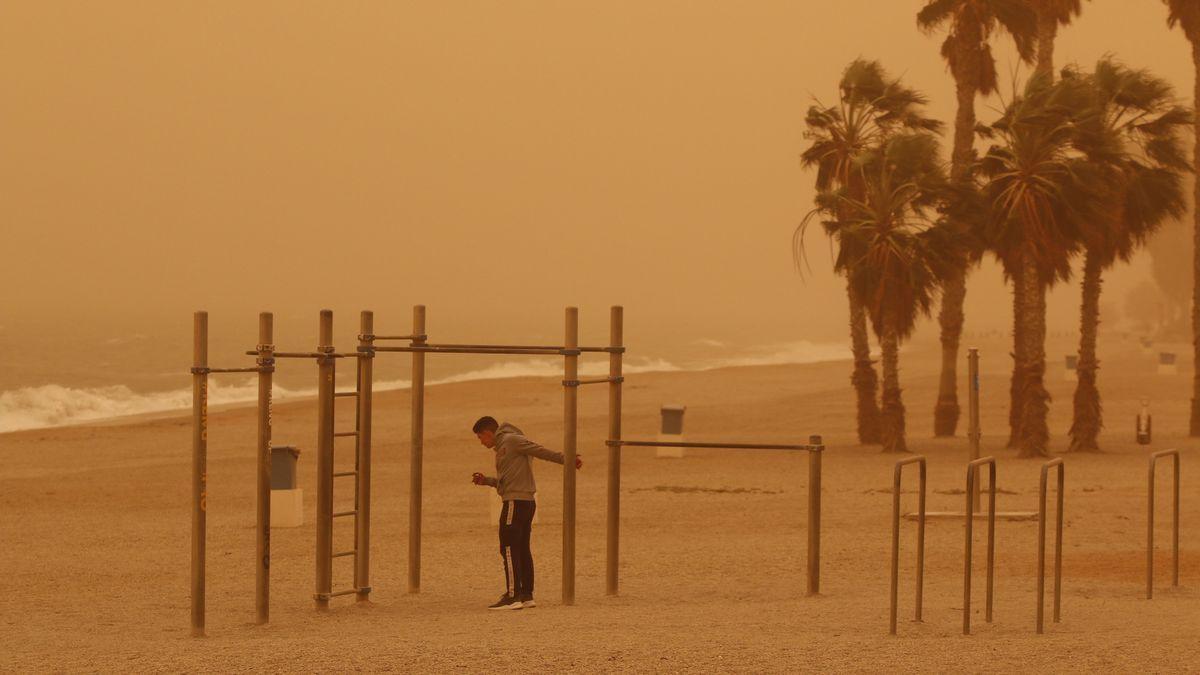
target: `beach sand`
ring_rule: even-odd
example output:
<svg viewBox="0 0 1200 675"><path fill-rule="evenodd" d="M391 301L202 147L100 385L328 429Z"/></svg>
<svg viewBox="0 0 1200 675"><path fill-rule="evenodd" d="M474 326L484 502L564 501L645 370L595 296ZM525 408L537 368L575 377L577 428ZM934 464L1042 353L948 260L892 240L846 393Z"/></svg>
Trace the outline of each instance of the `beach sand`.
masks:
<svg viewBox="0 0 1200 675"><path fill-rule="evenodd" d="M511 421L551 448L561 447L562 390L555 377L484 381L430 387L427 392L422 593L406 594L409 398L405 390L376 395L371 603L336 597L328 614L314 612L315 403L308 400L276 405L274 443L300 445L306 526L272 532L271 624L254 626L254 409L213 411L208 466L208 638L192 639L189 628L190 418L175 417L0 434L0 671L285 671L682 670L1179 671L1200 669L1200 511L1192 440L1185 438L1191 363L1183 362L1178 376L1155 375L1152 354L1102 354L1106 455L1067 456L1063 623L1051 624L1048 582L1046 635L1034 635L1037 523L1001 521L997 528L995 622L984 623L984 526L976 526L973 637L961 636L963 530L961 521L932 521L928 525L924 623L912 623L915 525L903 524L899 636L887 635L892 465L897 458L856 444L848 362L635 375L625 385L625 437L654 438L661 403L685 403L688 439L805 443L811 433L825 437L821 596L804 597L807 456L777 452L694 451L682 459L657 459L653 449L626 449L623 456L621 594L604 595L605 392L597 386L581 391L577 605L560 604L562 484L560 466L538 464L539 518L533 538L539 608L514 612L484 612L503 586L487 491L469 484L470 473L491 470L491 453L477 444L468 427L482 413ZM914 347L902 359L910 447L929 459L929 510L961 511L967 449L965 438L930 440L938 353ZM983 452L999 457L999 511L1036 511L1040 460L1018 460L1003 447L1007 428L1007 347L998 340L983 348ZM1169 472L1161 469L1156 598L1144 600L1147 452L1170 447L1183 448L1182 588L1170 588ZM1056 450L1064 449L1074 383L1064 381L1056 359L1046 380L1054 399L1051 422ZM1155 443L1149 448L1132 444L1133 418L1143 392L1154 395ZM335 587L349 586L352 562L335 560ZM339 438L339 464L352 461L352 444ZM905 487L905 510L915 508L915 481ZM336 524L335 541L345 542L351 526Z"/></svg>

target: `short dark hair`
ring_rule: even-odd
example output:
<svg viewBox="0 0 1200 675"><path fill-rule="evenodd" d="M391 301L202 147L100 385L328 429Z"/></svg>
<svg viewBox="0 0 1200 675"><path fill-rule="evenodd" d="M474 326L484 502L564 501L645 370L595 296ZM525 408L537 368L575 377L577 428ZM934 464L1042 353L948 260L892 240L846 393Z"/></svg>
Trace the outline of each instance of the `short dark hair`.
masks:
<svg viewBox="0 0 1200 675"><path fill-rule="evenodd" d="M476 421L473 426L472 429L474 433L478 434L484 431L497 431L499 424L495 418L488 416L483 416Z"/></svg>

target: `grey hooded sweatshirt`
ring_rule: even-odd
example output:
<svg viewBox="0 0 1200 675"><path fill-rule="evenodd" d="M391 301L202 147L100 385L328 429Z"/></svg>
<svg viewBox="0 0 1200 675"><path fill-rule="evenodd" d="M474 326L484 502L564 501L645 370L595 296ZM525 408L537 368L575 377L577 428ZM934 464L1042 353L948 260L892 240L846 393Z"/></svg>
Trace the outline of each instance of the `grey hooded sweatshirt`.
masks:
<svg viewBox="0 0 1200 675"><path fill-rule="evenodd" d="M533 500L536 488L532 467L532 458L535 457L560 464L565 461L562 453L550 450L526 438L520 429L509 423L502 423L496 431L494 448L497 477L485 479L486 484L495 487L502 500L508 501L521 500Z"/></svg>

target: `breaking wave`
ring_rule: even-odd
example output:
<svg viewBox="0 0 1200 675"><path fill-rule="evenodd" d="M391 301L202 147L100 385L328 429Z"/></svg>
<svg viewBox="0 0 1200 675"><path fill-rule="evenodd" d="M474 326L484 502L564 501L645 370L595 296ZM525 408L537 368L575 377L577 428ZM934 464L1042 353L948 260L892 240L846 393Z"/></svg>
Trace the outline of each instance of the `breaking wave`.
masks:
<svg viewBox="0 0 1200 675"><path fill-rule="evenodd" d="M69 425L125 416L185 410L191 407L191 388L160 392L137 392L124 385L86 388L50 384L0 392L0 433ZM751 350L741 356L701 361L684 367L662 359L632 359L623 365L625 373L694 371L728 367L808 363L849 358L848 350L843 346L798 342ZM428 385L523 377L562 377L562 364L558 359L499 362L484 368L428 381ZM209 403L213 406L254 402L257 397L257 385L251 377L241 383L231 383L209 379ZM275 385L272 397L277 401L315 396L315 388L291 389ZM606 359L580 363L579 374L585 377L605 376L609 370ZM411 385L409 380L387 380L375 382L375 390L405 389Z"/></svg>

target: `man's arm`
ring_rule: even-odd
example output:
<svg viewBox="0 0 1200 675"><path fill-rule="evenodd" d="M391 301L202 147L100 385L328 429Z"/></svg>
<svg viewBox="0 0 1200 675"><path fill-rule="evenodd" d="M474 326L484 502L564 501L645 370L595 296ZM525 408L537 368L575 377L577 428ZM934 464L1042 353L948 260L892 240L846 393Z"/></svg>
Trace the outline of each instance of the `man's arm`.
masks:
<svg viewBox="0 0 1200 675"><path fill-rule="evenodd" d="M523 436L518 436L515 434L510 434L505 440L512 445L509 449L519 454L530 455L541 459L559 464L564 464L564 457L563 453L550 450L533 441Z"/></svg>
<svg viewBox="0 0 1200 675"><path fill-rule="evenodd" d="M472 475L472 482L477 485L485 486L489 486L494 488L498 487L497 479L493 477L483 475L482 473L477 472Z"/></svg>

